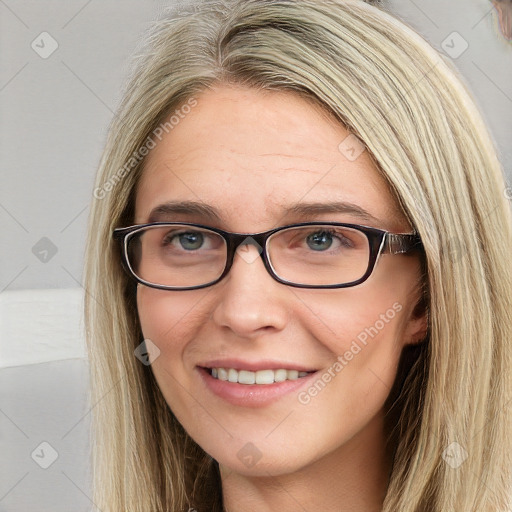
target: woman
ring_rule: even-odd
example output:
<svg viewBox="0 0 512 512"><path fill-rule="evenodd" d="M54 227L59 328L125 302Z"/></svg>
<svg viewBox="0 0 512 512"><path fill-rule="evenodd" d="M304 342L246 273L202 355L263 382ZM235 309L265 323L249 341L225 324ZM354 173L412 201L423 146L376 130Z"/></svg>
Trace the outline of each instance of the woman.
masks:
<svg viewBox="0 0 512 512"><path fill-rule="evenodd" d="M483 120L452 66L409 28L378 9L358 1L252 0L204 4L193 14L161 21L153 32L112 125L97 179L90 222L86 271L86 311L94 416L94 502L102 511L338 510L411 512L508 510L510 475L511 324L512 273L508 259L512 248L512 223L501 166Z"/></svg>

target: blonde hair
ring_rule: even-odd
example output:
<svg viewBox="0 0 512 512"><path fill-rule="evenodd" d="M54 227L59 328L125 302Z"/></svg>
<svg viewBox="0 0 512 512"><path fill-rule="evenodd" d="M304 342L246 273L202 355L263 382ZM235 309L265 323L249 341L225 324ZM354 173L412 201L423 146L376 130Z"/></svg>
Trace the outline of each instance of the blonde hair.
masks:
<svg viewBox="0 0 512 512"><path fill-rule="evenodd" d="M421 236L426 256L425 297L429 320L428 339L409 366L393 403L399 417L395 426L394 462L383 510L387 512L444 512L457 510L487 512L507 509L512 449L511 410L512 326L510 319L512 288L512 223L502 170L494 145L475 103L453 65L406 25L377 8L357 0L244 0L202 3L190 14L161 19L151 32L111 127L98 172L90 217L85 275L87 341L91 372L92 435L94 503L104 512L185 511L194 506L199 512L222 511L219 476L215 462L184 431L165 402L150 369L133 355L143 338L137 318L134 284L122 270L119 249L111 237L112 228L133 224L134 199L144 160L140 151L171 113L214 84L227 83L267 90L288 90L318 103L361 140L391 187L407 219ZM450 445L464 462L456 467L448 462Z"/></svg>

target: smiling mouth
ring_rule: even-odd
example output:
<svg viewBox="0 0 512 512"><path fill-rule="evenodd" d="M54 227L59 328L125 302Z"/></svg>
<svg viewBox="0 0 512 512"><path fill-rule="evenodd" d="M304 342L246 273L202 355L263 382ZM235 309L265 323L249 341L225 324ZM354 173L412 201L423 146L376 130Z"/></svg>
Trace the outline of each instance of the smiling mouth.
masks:
<svg viewBox="0 0 512 512"><path fill-rule="evenodd" d="M305 377L314 372L310 372L284 369L268 369L255 371L243 370L237 370L233 368L226 368L219 367L215 368L204 368L214 379L247 385L260 384L265 385L282 382L289 380L296 380Z"/></svg>

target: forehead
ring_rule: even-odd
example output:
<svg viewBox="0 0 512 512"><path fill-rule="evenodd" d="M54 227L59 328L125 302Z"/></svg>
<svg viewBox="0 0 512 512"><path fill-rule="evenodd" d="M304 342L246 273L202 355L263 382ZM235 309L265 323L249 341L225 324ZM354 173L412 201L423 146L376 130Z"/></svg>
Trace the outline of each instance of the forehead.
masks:
<svg viewBox="0 0 512 512"><path fill-rule="evenodd" d="M238 87L220 86L196 97L197 104L185 115L180 116L147 157L136 195L135 223L147 222L152 210L159 205L171 201L196 201L213 206L220 214L220 220L228 230L256 231L271 228L283 217L285 208L298 203L345 202L357 205L382 221L381 228L400 229L401 216L386 183L365 150L355 159L353 153L347 153L347 147L358 149L357 139L316 105L291 92L262 91ZM344 220L338 216L332 220Z"/></svg>

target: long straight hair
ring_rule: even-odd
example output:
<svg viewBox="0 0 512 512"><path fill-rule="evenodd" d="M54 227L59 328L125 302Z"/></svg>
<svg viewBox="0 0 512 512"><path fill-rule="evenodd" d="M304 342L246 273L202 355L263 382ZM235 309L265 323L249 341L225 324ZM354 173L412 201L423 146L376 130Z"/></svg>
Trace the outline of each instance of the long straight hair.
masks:
<svg viewBox="0 0 512 512"><path fill-rule="evenodd" d="M470 92L452 64L407 25L375 7L358 0L229 0L200 2L191 12L165 16L154 25L135 64L121 103L112 122L97 176L90 215L85 274L87 344L91 371L93 502L104 512L187 511L190 506L201 512L222 511L218 465L186 433L166 404L150 369L133 355L143 338L137 316L135 285L122 270L119 251L110 234L115 227L132 224L136 189L146 154L158 141L159 127L173 129L172 115L185 115L201 92L219 83L295 93L317 104L359 138L387 182L407 219L422 238L425 255L425 301L429 322L428 339L398 378L391 406L395 413L393 467L383 508L384 512L494 512L507 509L512 449L511 427L512 309L512 223L503 172L493 141Z"/></svg>

